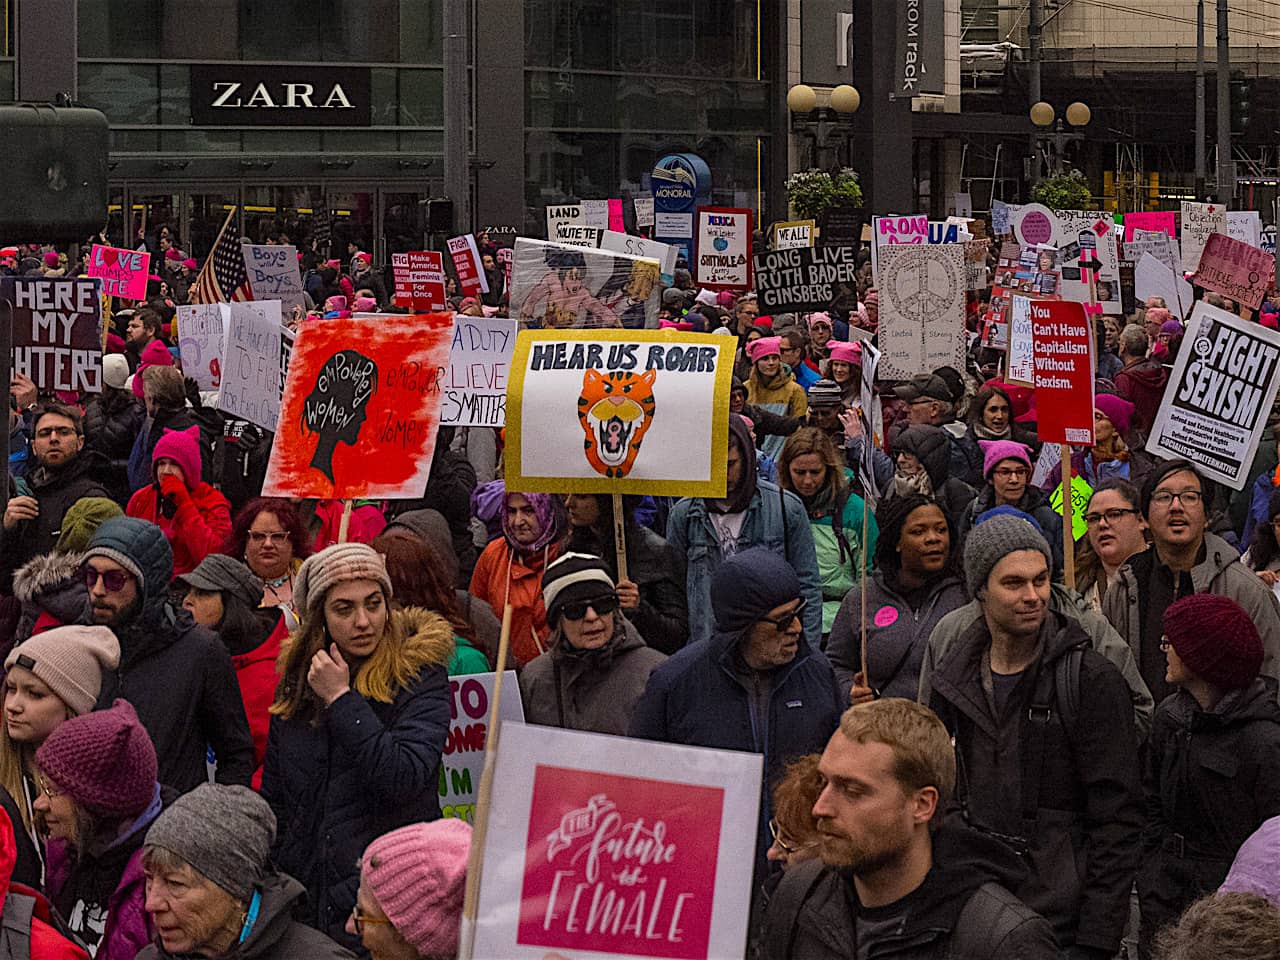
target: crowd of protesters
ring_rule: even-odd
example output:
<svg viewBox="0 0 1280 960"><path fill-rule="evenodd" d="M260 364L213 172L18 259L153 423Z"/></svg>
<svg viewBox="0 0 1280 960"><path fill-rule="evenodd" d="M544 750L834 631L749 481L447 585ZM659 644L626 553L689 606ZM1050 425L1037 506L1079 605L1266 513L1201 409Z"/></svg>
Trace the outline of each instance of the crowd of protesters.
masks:
<svg viewBox="0 0 1280 960"><path fill-rule="evenodd" d="M877 334L879 296L866 269L843 307L806 315L761 316L755 295L699 292L682 265L662 298L665 335L710 331L737 341L723 498L624 497L563 495L505 490L501 431L442 428L428 484L415 501L359 501L339 542L341 502L260 497L271 436L225 417L181 375L173 321L199 267L167 236L153 298L112 312L101 395L45 395L21 374L12 379L8 497L0 530L0 637L6 674L0 753L0 872L9 884L3 923L26 929L32 957L442 958L456 956L470 827L441 816L438 787L452 705L448 676L495 670L503 609L510 604L510 656L529 723L764 755L748 953L754 957L1142 958L1235 957L1224 945L1243 928L1262 958L1280 946L1280 476L1276 430L1268 430L1241 493L1212 482L1191 462L1154 457L1143 447L1180 346L1181 326L1157 300L1099 324L1094 443L1071 453L1069 469L1091 486L1083 536L1064 550L1063 516L1050 504L1063 464L1041 457L1034 390L997 377L974 318L965 369L945 367L863 391L862 362ZM384 280L354 243L348 260L306 266L307 310L333 319L390 308ZM56 253L4 248L0 270L75 274ZM481 238L498 295L484 304L453 297L459 313L502 313L501 270Z"/></svg>

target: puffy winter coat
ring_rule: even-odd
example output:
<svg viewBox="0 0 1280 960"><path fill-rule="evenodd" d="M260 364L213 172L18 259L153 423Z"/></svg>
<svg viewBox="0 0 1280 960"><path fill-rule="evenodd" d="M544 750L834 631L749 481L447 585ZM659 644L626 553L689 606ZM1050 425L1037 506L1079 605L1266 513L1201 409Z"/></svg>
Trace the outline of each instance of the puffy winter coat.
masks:
<svg viewBox="0 0 1280 960"><path fill-rule="evenodd" d="M14 643L20 643L30 638L34 633L54 626L80 623L88 603L88 592L83 579L80 575L81 557L79 553L50 552L36 557L15 572L13 582L14 596L22 603L22 613L14 639Z"/></svg>
<svg viewBox="0 0 1280 960"><path fill-rule="evenodd" d="M557 554L555 546L531 555L514 554L504 537L500 537L487 545L477 561L470 585L470 594L489 605L500 619L508 598L513 608L510 633L510 652L517 664L524 666L545 651L550 629L546 621L546 613L541 590L541 576L546 564L554 560Z"/></svg>
<svg viewBox="0 0 1280 960"><path fill-rule="evenodd" d="M1007 838L1025 852L1033 875L1013 892L1052 923L1060 944L1116 952L1128 921L1130 894L1138 862L1142 812L1137 740L1132 727L1129 692L1118 669L1090 648L1090 641L1076 621L1050 611L1040 633L1041 657L1024 672L998 716L984 687L984 656L992 641L984 620L973 624L940 660L933 675L930 705L954 736L958 768L956 798L973 827ZM1032 710L1040 673L1057 670L1056 661L1079 649L1078 703L1073 711L1062 700L1058 683L1049 683L1047 710Z"/></svg>
<svg viewBox="0 0 1280 960"><path fill-rule="evenodd" d="M520 674L520 687L526 722L577 730L626 736L635 704L643 692L652 670L668 659L665 655L649 648L634 627L619 613L615 613L614 634L602 648L589 651L575 650L567 643L559 626L549 637L550 649L529 663Z"/></svg>
<svg viewBox="0 0 1280 960"><path fill-rule="evenodd" d="M243 654L233 654L231 658L253 743L255 768L250 785L256 790L261 790L262 770L268 737L270 721L269 709L274 700L278 679L276 664L282 645L290 632L284 615L279 615L275 626L259 646Z"/></svg>
<svg viewBox="0 0 1280 960"><path fill-rule="evenodd" d="M1191 902L1216 890L1224 880L1240 846L1266 819L1280 815L1280 708L1265 681L1257 679L1250 687L1229 693L1212 710L1204 711L1189 693L1182 689L1165 699L1156 711L1144 777L1147 823L1143 836L1143 861L1137 877L1142 919L1141 943L1148 950L1156 931L1176 919Z"/></svg>
<svg viewBox="0 0 1280 960"><path fill-rule="evenodd" d="M443 617L423 611L395 611L393 617L418 624L395 653L414 680L396 691L390 703L374 701L351 689L325 709L315 725L305 717L272 717L262 780L262 793L277 817L277 835L273 850L275 864L305 885L309 896L299 918L346 946L358 946L342 929L355 903L359 877L358 858L371 840L401 825L440 818L438 788L439 767L450 722L452 702L445 668L453 651L453 632Z"/></svg>
<svg viewBox="0 0 1280 960"><path fill-rule="evenodd" d="M126 500L130 489L128 479L128 463L136 438L142 430L146 419L145 407L129 391L109 389L91 401L86 406L83 421L86 448L102 454L109 463L109 477L102 480L112 489L113 499Z"/></svg>
<svg viewBox="0 0 1280 960"><path fill-rule="evenodd" d="M933 629L944 616L967 602L963 585L957 576L940 576L932 582L918 609L914 610L881 569L867 578L866 628L870 683L883 696L916 699L921 668ZM861 639L862 593L860 583L854 585L839 606L828 640L827 655L842 689L847 692L853 684L855 674L861 671Z"/></svg>
<svg viewBox="0 0 1280 960"><path fill-rule="evenodd" d="M152 455L156 444L166 431L183 431L199 424L191 410L184 406L178 409L158 411L151 420L149 427L144 423L140 428L129 456L127 472L130 490L137 490L151 483L153 478ZM202 479L212 481L211 469L212 457L202 455L203 466ZM208 438L202 434L201 441L202 449L207 449Z"/></svg>
<svg viewBox="0 0 1280 960"><path fill-rule="evenodd" d="M161 493L154 484L137 489L126 506L126 515L146 520L159 526L169 541L173 551L173 572L176 577L191 572L210 553L218 552L231 535L230 504L222 494L208 483L200 482L176 501Z"/></svg>

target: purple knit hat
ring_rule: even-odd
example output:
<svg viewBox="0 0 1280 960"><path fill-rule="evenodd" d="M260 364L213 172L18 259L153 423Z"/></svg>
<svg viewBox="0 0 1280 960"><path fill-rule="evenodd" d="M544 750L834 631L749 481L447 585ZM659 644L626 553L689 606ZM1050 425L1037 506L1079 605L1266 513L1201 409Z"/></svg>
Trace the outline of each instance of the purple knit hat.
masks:
<svg viewBox="0 0 1280 960"><path fill-rule="evenodd" d="M157 758L153 744L131 705L117 698L110 709L93 712L69 719L55 729L36 752L36 764L46 777L72 797L75 803L92 813L109 818L135 817L147 808L155 796L157 781Z"/></svg>
<svg viewBox="0 0 1280 960"><path fill-rule="evenodd" d="M999 462L1006 459L1016 459L1023 463L1030 469L1031 463L1028 448L1023 444L1009 440L987 441L983 440L978 442L983 450L984 459L983 468L983 477L989 479L992 471Z"/></svg>
<svg viewBox="0 0 1280 960"><path fill-rule="evenodd" d="M458 950L465 883L471 839L471 826L453 817L428 823L416 823L397 829L374 840L366 849L361 861L362 877L374 899L400 934L423 957L453 957Z"/></svg>
<svg viewBox="0 0 1280 960"><path fill-rule="evenodd" d="M534 553L543 549L560 538L567 520L565 508L561 499L556 495L541 493L521 493L514 491L504 493L501 515L502 532L509 545L518 552L528 554ZM532 544L522 544L515 537L510 527L506 508L510 497L514 495L523 496L533 508L540 524L540 532L538 537Z"/></svg>

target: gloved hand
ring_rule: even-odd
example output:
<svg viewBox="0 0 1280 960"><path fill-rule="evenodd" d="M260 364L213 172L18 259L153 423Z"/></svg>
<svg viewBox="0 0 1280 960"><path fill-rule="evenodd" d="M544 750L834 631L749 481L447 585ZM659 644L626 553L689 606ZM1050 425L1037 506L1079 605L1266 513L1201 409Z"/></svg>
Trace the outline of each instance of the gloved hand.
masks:
<svg viewBox="0 0 1280 960"><path fill-rule="evenodd" d="M159 484L162 495L169 498L176 504L180 505L190 499L190 494L183 480L175 474L167 474L160 478Z"/></svg>

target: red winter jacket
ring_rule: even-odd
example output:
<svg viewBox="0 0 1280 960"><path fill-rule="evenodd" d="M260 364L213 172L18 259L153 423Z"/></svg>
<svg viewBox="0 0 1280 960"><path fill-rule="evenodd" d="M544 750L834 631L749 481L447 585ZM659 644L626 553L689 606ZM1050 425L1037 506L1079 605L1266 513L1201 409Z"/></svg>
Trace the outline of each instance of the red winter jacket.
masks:
<svg viewBox="0 0 1280 960"><path fill-rule="evenodd" d="M34 901L32 917L30 924L30 960L88 960L88 955L79 947L59 934L53 926L49 904L41 893L25 887L10 880L18 857L14 828L10 819L4 811L0 811L0 891L12 895L29 897ZM0 934L0 943L4 943L4 936Z"/></svg>
<svg viewBox="0 0 1280 960"><path fill-rule="evenodd" d="M192 571L208 554L218 552L232 531L229 501L208 483L201 482L189 491L172 484L167 485L174 493L161 496L153 483L134 492L126 508L126 515L155 523L162 529L173 550L173 574L178 576ZM171 516L165 516L159 505L166 499L177 508L170 510Z"/></svg>
<svg viewBox="0 0 1280 960"><path fill-rule="evenodd" d="M232 659L254 745L255 770L250 784L255 791L261 788L262 766L267 744L270 720L269 707L273 702L279 678L276 672L276 662L281 650L281 645L290 632L282 614L272 632L256 649L241 655L233 655Z"/></svg>

